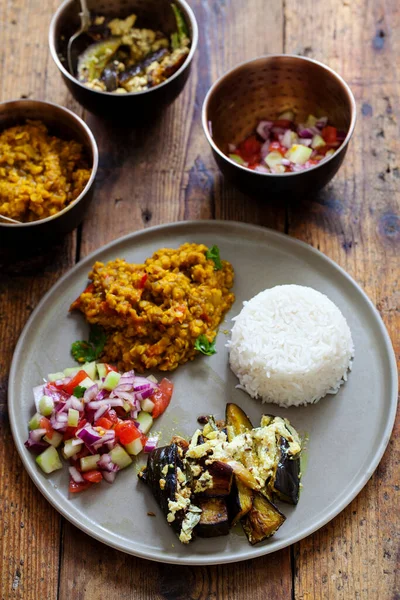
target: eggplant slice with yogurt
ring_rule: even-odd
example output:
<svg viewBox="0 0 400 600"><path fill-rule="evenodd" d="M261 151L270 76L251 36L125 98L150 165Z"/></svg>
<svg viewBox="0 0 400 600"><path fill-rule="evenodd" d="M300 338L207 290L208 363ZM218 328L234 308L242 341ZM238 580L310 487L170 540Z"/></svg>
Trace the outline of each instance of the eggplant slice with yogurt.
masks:
<svg viewBox="0 0 400 600"><path fill-rule="evenodd" d="M274 535L285 520L285 516L275 505L276 499L295 505L299 499L301 442L298 434L287 419L267 415L263 416L259 427L254 427L242 409L231 402L226 408L225 422L218 421L212 416L206 417L204 428L196 430L189 442L181 438L174 438L170 445L149 453L147 465L139 474L139 478L149 486L167 520L184 544L197 537L216 537L228 534L231 527L240 522L251 545L265 540Z"/></svg>

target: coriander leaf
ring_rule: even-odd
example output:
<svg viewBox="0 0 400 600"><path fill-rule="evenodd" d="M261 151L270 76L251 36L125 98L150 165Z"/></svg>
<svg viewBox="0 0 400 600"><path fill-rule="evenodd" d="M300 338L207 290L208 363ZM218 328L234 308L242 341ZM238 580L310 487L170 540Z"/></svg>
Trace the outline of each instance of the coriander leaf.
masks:
<svg viewBox="0 0 400 600"><path fill-rule="evenodd" d="M102 327L98 325L93 325L90 330L89 338L89 342L94 348L95 354L95 358L98 358L102 351L106 342L107 338L106 334Z"/></svg>
<svg viewBox="0 0 400 600"><path fill-rule="evenodd" d="M215 338L213 342L209 342L208 337L207 339L206 335L202 334L196 339L194 348L205 355L210 356L217 353L216 352L215 345L216 342Z"/></svg>
<svg viewBox="0 0 400 600"><path fill-rule="evenodd" d="M72 344L71 349L71 353L74 359L78 362L82 363L86 362L90 362L95 359L93 347L87 342L83 341L77 341Z"/></svg>
<svg viewBox="0 0 400 600"><path fill-rule="evenodd" d="M97 359L102 353L107 337L103 329L97 325L93 325L90 330L89 341L77 341L72 344L71 349L71 354L76 361L81 363L90 362Z"/></svg>
<svg viewBox="0 0 400 600"><path fill-rule="evenodd" d="M78 385L73 390L73 395L77 398L81 398L83 397L86 390L87 389L83 387Z"/></svg>
<svg viewBox="0 0 400 600"><path fill-rule="evenodd" d="M214 265L214 270L222 270L223 266L221 261L220 259L220 255L218 246L214 245L210 248L210 249L206 251L206 258L214 261L215 267Z"/></svg>

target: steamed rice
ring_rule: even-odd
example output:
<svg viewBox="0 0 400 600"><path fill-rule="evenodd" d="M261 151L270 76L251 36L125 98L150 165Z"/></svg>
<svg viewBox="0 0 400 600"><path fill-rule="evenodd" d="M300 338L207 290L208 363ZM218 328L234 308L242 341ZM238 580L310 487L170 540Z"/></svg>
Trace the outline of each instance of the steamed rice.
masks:
<svg viewBox="0 0 400 600"><path fill-rule="evenodd" d="M336 305L323 294L311 288L297 285L282 285L263 291L244 304L242 311L234 320L231 339L228 345L230 349L230 364L240 383L239 387L245 390L251 396L286 407L316 402L327 394L335 394L345 380L355 351L350 330L346 320Z"/></svg>

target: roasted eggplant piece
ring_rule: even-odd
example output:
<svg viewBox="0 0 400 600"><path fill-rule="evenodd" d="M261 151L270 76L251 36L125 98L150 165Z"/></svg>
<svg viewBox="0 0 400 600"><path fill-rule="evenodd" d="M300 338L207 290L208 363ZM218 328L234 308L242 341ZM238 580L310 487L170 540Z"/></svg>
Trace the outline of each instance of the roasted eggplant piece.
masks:
<svg viewBox="0 0 400 600"><path fill-rule="evenodd" d="M247 514L252 507L253 501L253 491L245 486L242 482L235 477L232 486L231 492L227 500L228 511L231 524L233 526Z"/></svg>
<svg viewBox="0 0 400 600"><path fill-rule="evenodd" d="M118 67L112 62L105 66L102 74L101 79L105 84L108 92L112 92L116 90L119 84L118 81Z"/></svg>
<svg viewBox="0 0 400 600"><path fill-rule="evenodd" d="M202 511L199 523L196 527L195 531L198 536L206 538L215 537L229 534L230 525L226 501L221 498L201 498L196 503Z"/></svg>
<svg viewBox="0 0 400 600"><path fill-rule="evenodd" d="M232 486L233 476L233 470L229 465L220 461L215 461L208 466L207 470L210 474L212 478L212 486L207 488L202 492L205 496L214 497L223 497L229 495Z"/></svg>
<svg viewBox="0 0 400 600"><path fill-rule="evenodd" d="M170 500L174 501L178 487L177 468L179 466L183 473L185 469L180 455L182 451L176 443L165 447L157 448L149 454L146 469L139 473L139 478L143 480L150 488L164 515L167 516L169 512L168 502ZM171 524L175 531L179 531L181 526L182 520L177 512L176 518ZM165 481L165 484L160 485L160 481Z"/></svg>
<svg viewBox="0 0 400 600"><path fill-rule="evenodd" d="M289 443L282 435L279 440L279 459L276 472L275 477L272 483L272 490L280 500L295 505L298 503L299 498L300 476L300 454L293 457L289 453Z"/></svg>
<svg viewBox="0 0 400 600"><path fill-rule="evenodd" d="M235 404L229 402L226 407L226 424L228 435L228 441L232 441L234 437L243 433L246 431L253 429L253 425L247 416L241 408Z"/></svg>
<svg viewBox="0 0 400 600"><path fill-rule="evenodd" d="M256 493L254 497L253 504L251 509L242 521L243 528L245 532L249 542L253 545L265 540L274 534L284 522L286 518L273 503L268 500L262 493Z"/></svg>
<svg viewBox="0 0 400 600"><path fill-rule="evenodd" d="M235 476L235 484L233 487L232 492L228 501L230 518L233 525L241 519L248 513L252 506L253 500L253 491ZM226 425L228 441L230 442L234 437L243 433L253 428L251 421L240 407L232 403L228 403L226 407Z"/></svg>
<svg viewBox="0 0 400 600"><path fill-rule="evenodd" d="M78 77L79 81L90 82L96 79L100 79L106 66L113 58L121 45L121 39L118 37L113 37L92 44L79 56L78 65Z"/></svg>
<svg viewBox="0 0 400 600"><path fill-rule="evenodd" d="M149 54L141 61L129 67L121 73L119 79L121 84L125 83L134 77L141 74L145 72L146 68L150 66L153 62L163 60L161 59L168 55L168 48L159 48L159 49Z"/></svg>

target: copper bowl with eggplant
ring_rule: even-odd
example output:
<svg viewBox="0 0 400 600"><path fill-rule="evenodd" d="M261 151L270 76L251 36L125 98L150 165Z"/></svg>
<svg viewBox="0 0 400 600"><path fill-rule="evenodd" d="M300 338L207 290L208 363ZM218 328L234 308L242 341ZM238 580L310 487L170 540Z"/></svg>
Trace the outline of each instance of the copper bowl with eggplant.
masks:
<svg viewBox="0 0 400 600"><path fill-rule="evenodd" d="M54 15L50 25L49 38L50 51L65 83L76 100L90 112L110 120L138 122L152 118L158 114L180 94L188 79L198 40L198 29L194 14L185 0L116 0L88 1L88 17L85 29L68 49L68 43L81 26L79 0L65 0Z"/></svg>

